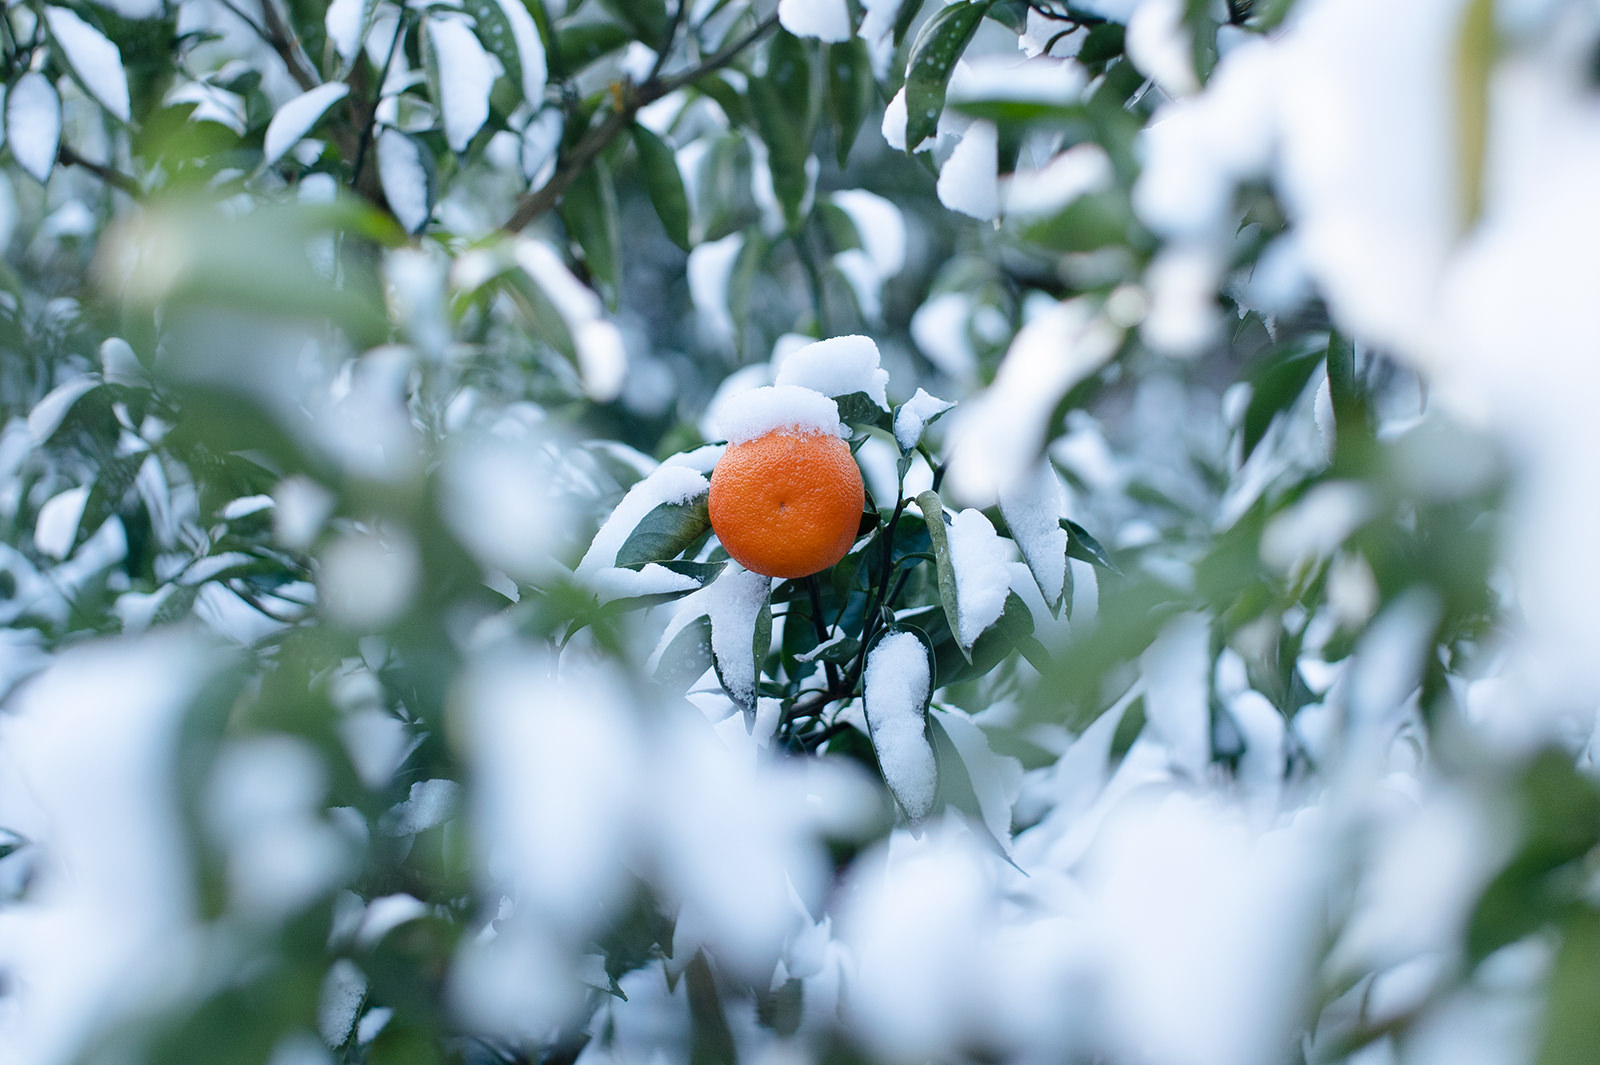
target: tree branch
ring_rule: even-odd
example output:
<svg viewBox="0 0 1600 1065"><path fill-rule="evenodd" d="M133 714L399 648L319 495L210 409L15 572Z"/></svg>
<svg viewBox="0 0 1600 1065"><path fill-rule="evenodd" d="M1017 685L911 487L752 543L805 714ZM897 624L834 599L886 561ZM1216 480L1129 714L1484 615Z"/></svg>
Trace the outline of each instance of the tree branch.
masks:
<svg viewBox="0 0 1600 1065"><path fill-rule="evenodd" d="M104 164L98 163L84 157L63 142L58 148L57 161L64 166L75 166L86 170L108 185L136 199L142 194L142 189L133 177Z"/></svg>
<svg viewBox="0 0 1600 1065"><path fill-rule="evenodd" d="M284 21L277 9L275 0L261 0L263 38L273 47L285 64L290 74L303 90L308 91L322 83L314 65L306 54L298 38Z"/></svg>
<svg viewBox="0 0 1600 1065"><path fill-rule="evenodd" d="M774 14L762 20L750 32L693 68L666 77L649 79L638 87L623 85L618 106L600 125L593 127L580 139L566 159L544 186L521 197L511 215L501 228L505 233L515 233L526 227L532 220L552 209L585 168L628 127L638 110L728 65L745 49L777 26L779 18Z"/></svg>

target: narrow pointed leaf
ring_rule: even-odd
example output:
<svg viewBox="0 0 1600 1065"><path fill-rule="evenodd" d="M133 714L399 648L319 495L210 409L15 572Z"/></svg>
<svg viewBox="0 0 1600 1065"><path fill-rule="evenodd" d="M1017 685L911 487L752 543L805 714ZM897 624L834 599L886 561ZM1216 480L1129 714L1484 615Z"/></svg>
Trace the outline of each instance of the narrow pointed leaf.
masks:
<svg viewBox="0 0 1600 1065"><path fill-rule="evenodd" d="M646 127L635 124L632 133L647 191L652 203L670 238L682 249L690 250L690 210L682 174L678 167L675 153L669 145Z"/></svg>
<svg viewBox="0 0 1600 1065"><path fill-rule="evenodd" d="M912 47L905 80L907 115L906 145L908 152L913 151L936 132L945 101L949 80L957 62L974 35L990 4L983 0L969 0L944 7L926 23Z"/></svg>

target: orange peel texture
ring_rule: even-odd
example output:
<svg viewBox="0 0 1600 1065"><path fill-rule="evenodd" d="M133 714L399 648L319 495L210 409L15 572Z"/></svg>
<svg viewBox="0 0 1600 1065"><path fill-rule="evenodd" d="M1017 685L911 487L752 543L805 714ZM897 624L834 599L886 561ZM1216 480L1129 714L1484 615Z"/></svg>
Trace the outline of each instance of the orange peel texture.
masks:
<svg viewBox="0 0 1600 1065"><path fill-rule="evenodd" d="M713 530L726 551L746 569L766 576L787 579L804 577L834 565L849 551L859 528L865 500L861 474L847 443L833 435L791 427L776 429L752 440L729 445L712 472L708 507Z"/></svg>

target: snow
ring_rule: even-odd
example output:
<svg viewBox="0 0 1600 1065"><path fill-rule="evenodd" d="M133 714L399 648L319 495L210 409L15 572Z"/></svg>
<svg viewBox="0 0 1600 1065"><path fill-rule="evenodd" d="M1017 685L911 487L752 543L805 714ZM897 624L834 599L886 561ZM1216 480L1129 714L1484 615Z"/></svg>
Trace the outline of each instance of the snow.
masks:
<svg viewBox="0 0 1600 1065"><path fill-rule="evenodd" d="M889 409L886 393L889 373L881 368L879 348L869 336L848 335L815 342L788 353L778 365L774 381L777 387L800 386L834 398L863 392L884 411Z"/></svg>
<svg viewBox="0 0 1600 1065"><path fill-rule="evenodd" d="M447 142L452 151L463 152L489 116L489 95L500 69L499 63L483 47L467 24L457 18L431 17L426 21L427 37L438 67L439 103Z"/></svg>
<svg viewBox="0 0 1600 1065"><path fill-rule="evenodd" d="M64 559L71 552L85 506L90 494L90 486L79 486L56 494L41 507L36 518L33 536L35 548L43 554L55 559Z"/></svg>
<svg viewBox="0 0 1600 1065"><path fill-rule="evenodd" d="M991 121L975 121L969 126L941 168L936 188L939 200L948 208L981 220L993 220L999 213L998 158L998 129Z"/></svg>
<svg viewBox="0 0 1600 1065"><path fill-rule="evenodd" d="M541 288L571 329L599 317L603 310L600 298L577 278L548 244L534 239L520 239L515 243L514 252L517 263Z"/></svg>
<svg viewBox="0 0 1600 1065"><path fill-rule="evenodd" d="M985 829L1004 848L1010 851L1013 808L1020 795L1023 779L1022 763L1015 758L995 753L990 746L987 736L972 717L958 710L936 708L934 712L959 756L971 782Z"/></svg>
<svg viewBox="0 0 1600 1065"><path fill-rule="evenodd" d="M548 77L548 66L544 46L536 24L526 6L518 0L495 0L511 28L521 70L521 86L525 100L536 105L542 101Z"/></svg>
<svg viewBox="0 0 1600 1065"><path fill-rule="evenodd" d="M385 835L396 836L414 835L435 827L454 817L461 804L462 789L460 784L450 779L437 778L414 782L409 788L407 798L386 812L379 828Z"/></svg>
<svg viewBox="0 0 1600 1065"><path fill-rule="evenodd" d="M910 331L918 350L943 373L962 382L976 376L977 357L969 338L969 320L973 313L973 298L965 292L945 292L934 295L920 306L912 316Z"/></svg>
<svg viewBox="0 0 1600 1065"><path fill-rule="evenodd" d="M894 411L893 430L896 442L903 452L913 451L921 440L927 424L955 406L954 402L940 399L931 395L919 387L913 397Z"/></svg>
<svg viewBox="0 0 1600 1065"><path fill-rule="evenodd" d="M428 220L430 214L428 173L424 165L421 146L409 136L395 129L385 129L378 135L376 148L380 182L385 198L397 221L409 232L418 232Z"/></svg>
<svg viewBox="0 0 1600 1065"><path fill-rule="evenodd" d="M429 912L428 906L413 896L402 892L373 899L367 906L356 936L357 944L369 949L377 945L388 932L405 923L426 916Z"/></svg>
<svg viewBox="0 0 1600 1065"><path fill-rule="evenodd" d="M1375 505L1367 488L1359 483L1344 481L1324 481L1315 486L1291 506L1274 516L1262 533L1259 552L1263 562L1283 574L1304 572L1304 567L1329 556L1372 515Z"/></svg>
<svg viewBox="0 0 1600 1065"><path fill-rule="evenodd" d="M778 11L780 21L785 30L796 36L814 38L829 42L847 42L852 35L850 10L845 0L779 0Z"/></svg>
<svg viewBox="0 0 1600 1065"><path fill-rule="evenodd" d="M719 409L717 431L731 446L746 442L780 429L803 435L814 433L845 438L845 428L839 418L837 405L833 399L811 388L793 384L756 387L733 397Z"/></svg>
<svg viewBox="0 0 1600 1065"><path fill-rule="evenodd" d="M627 694L614 676L595 674L555 678L536 657L524 655L483 662L467 674L461 705L468 711L466 739L476 782L469 796L470 819L487 860L479 864L480 875L500 874L515 887L517 906L539 920L546 933L577 945L626 897L625 861L637 839L635 790L648 765Z"/></svg>
<svg viewBox="0 0 1600 1065"><path fill-rule="evenodd" d="M112 115L124 122L130 120L130 98L120 52L114 44L72 11L56 7L45 7L45 18L51 34L74 72L94 98L100 102Z"/></svg>
<svg viewBox="0 0 1600 1065"><path fill-rule="evenodd" d="M1145 711L1148 723L1167 748L1173 763L1194 780L1204 780L1211 757L1211 724L1209 694L1211 626L1202 614L1187 613L1170 620L1138 660L1145 690Z"/></svg>
<svg viewBox="0 0 1600 1065"><path fill-rule="evenodd" d="M735 263L744 245L744 233L736 232L718 240L699 244L690 252L686 269L691 298L705 328L714 342L725 347L731 347L737 335L731 315L729 300L729 287Z"/></svg>
<svg viewBox="0 0 1600 1065"><path fill-rule="evenodd" d="M278 108L268 125L263 142L262 168L270 167L309 133L316 124L333 105L348 95L349 86L342 82L331 82L313 88L288 101Z"/></svg>
<svg viewBox="0 0 1600 1065"><path fill-rule="evenodd" d="M1027 322L1014 339L996 375L993 386L950 416L947 434L952 446L949 473L950 487L962 498L986 504L996 500L1000 488L1031 468L1042 453L1051 427L1049 421L1063 394L1101 367L1119 348L1122 332L1097 315L1091 303L1079 298L1056 304Z"/></svg>
<svg viewBox="0 0 1600 1065"><path fill-rule="evenodd" d="M729 693L741 705L754 706L757 680L754 644L754 633L759 613L767 603L774 580L730 564L716 579L694 596L702 597L696 605L710 618L712 629L712 648L719 674Z"/></svg>
<svg viewBox="0 0 1600 1065"><path fill-rule="evenodd" d="M616 399L623 387L630 366L622 334L613 322L598 317L577 324L573 333L580 375L585 391L589 397L597 402L606 403Z"/></svg>
<svg viewBox="0 0 1600 1065"><path fill-rule="evenodd" d="M1081 196L1110 187L1114 177L1112 165L1104 149L1092 141L1085 141L1055 155L1043 167L1036 169L1019 169L1004 182L1004 204L1007 215L1018 218L1037 218L1060 212Z"/></svg>
<svg viewBox="0 0 1600 1065"><path fill-rule="evenodd" d="M27 429L35 447L44 444L55 432L78 399L93 389L97 383L92 376L82 375L68 380L50 391L31 409L27 417Z"/></svg>
<svg viewBox="0 0 1600 1065"><path fill-rule="evenodd" d="M866 661L863 692L871 740L888 787L913 823L923 820L932 810L937 788L937 766L927 732L926 716L931 685L931 663L926 646L915 634L905 631L890 631L876 643Z"/></svg>
<svg viewBox="0 0 1600 1065"><path fill-rule="evenodd" d="M348 63L361 49L363 33L368 27L367 22L371 9L377 6L374 0L330 0L324 22L328 37L342 61Z"/></svg>
<svg viewBox="0 0 1600 1065"><path fill-rule="evenodd" d="M1003 56L981 56L968 61L966 76L951 87L946 104L955 106L978 101L1011 101L1063 105L1077 103L1086 85L1086 78L1082 67L1073 62L1042 57L1023 61Z"/></svg>
<svg viewBox="0 0 1600 1065"><path fill-rule="evenodd" d="M883 197L863 189L845 189L832 193L830 200L848 215L855 227L875 273L882 281L895 276L905 267L907 234L903 216L898 207Z"/></svg>
<svg viewBox="0 0 1600 1065"><path fill-rule="evenodd" d="M322 552L318 572L319 599L326 614L337 623L357 631L377 630L396 622L410 603L420 578L420 559L415 545L407 535L392 529L381 536L370 532L348 531L332 541Z"/></svg>
<svg viewBox="0 0 1600 1065"><path fill-rule="evenodd" d="M367 979L353 961L345 958L336 959L324 977L320 993L318 1008L318 1031L327 1046L338 1048L346 1042L355 1026L357 1015L366 996Z"/></svg>
<svg viewBox="0 0 1600 1065"><path fill-rule="evenodd" d="M274 508L274 534L279 543L292 550L303 551L311 547L335 508L336 500L332 493L305 475L297 474L282 481L273 489Z"/></svg>
<svg viewBox="0 0 1600 1065"><path fill-rule="evenodd" d="M617 554L642 519L658 506L669 504L681 504L709 491L709 482L702 473L685 465L669 463L661 466L631 487L598 531L576 570L579 576L593 579L606 569L615 566Z"/></svg>
<svg viewBox="0 0 1600 1065"><path fill-rule="evenodd" d="M1154 80L1167 95L1176 97L1195 93L1200 87L1193 60L1193 38L1185 21L1185 0L1143 0L1127 21L1126 48L1128 57L1139 70Z"/></svg>
<svg viewBox="0 0 1600 1065"><path fill-rule="evenodd" d="M700 587L699 581L692 577L672 570L657 563L650 563L637 570L613 567L597 571L591 582L600 602L605 603L620 599L694 591Z"/></svg>
<svg viewBox="0 0 1600 1065"><path fill-rule="evenodd" d="M5 98L6 116L6 140L14 160L30 175L42 182L48 178L56 161L61 131L61 103L55 87L46 76L34 70L24 74L11 87Z"/></svg>
<svg viewBox="0 0 1600 1065"><path fill-rule="evenodd" d="M555 463L544 440L532 435L526 438L484 437L463 441L449 452L441 470L439 508L446 523L485 568L501 570L518 581L532 582L547 576L556 564L555 555L574 519L569 499L554 487Z"/></svg>
<svg viewBox="0 0 1600 1065"><path fill-rule="evenodd" d="M956 514L947 528L950 562L955 574L958 611L958 641L964 648L971 648L981 634L1003 614L1009 584L1009 547L981 511L969 508Z"/></svg>
<svg viewBox="0 0 1600 1065"><path fill-rule="evenodd" d="M564 117L559 108L549 107L541 110L529 121L522 134L520 157L520 166L523 174L532 187L542 187L554 173L559 147L564 131Z"/></svg>
<svg viewBox="0 0 1600 1065"><path fill-rule="evenodd" d="M0 824L42 844L31 887L23 900L7 905L0 961L10 976L11 1002L3 1017L6 1050L16 1062L77 1061L128 1017L156 1003L179 976L195 950L193 882L177 793L177 748L182 718L204 677L205 644L168 634L161 637L85 643L59 654L50 668L21 688L0 725Z"/></svg>
<svg viewBox="0 0 1600 1065"><path fill-rule="evenodd" d="M1068 560L1066 554L1068 535L1059 523L1065 512L1065 499L1059 479L1052 465L1046 460L1040 462L1032 473L1018 479L999 493L999 506L1010 532L1047 603L1056 604L1063 596Z"/></svg>

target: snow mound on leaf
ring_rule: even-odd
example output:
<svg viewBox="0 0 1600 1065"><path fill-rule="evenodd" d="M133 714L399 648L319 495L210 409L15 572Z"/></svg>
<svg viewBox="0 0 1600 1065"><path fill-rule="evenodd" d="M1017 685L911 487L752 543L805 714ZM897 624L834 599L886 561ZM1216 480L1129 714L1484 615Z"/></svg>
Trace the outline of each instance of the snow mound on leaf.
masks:
<svg viewBox="0 0 1600 1065"><path fill-rule="evenodd" d="M834 397L863 392L884 411L889 409L886 393L888 374L881 366L879 349L871 338L858 335L847 335L810 343L788 353L782 360L775 378L776 385L799 385Z"/></svg>
<svg viewBox="0 0 1600 1065"><path fill-rule="evenodd" d="M815 389L794 384L783 384L752 389L733 398L720 410L717 422L719 432L732 445L756 439L778 429L791 429L805 434L814 433L844 437L845 433L835 401Z"/></svg>
<svg viewBox="0 0 1600 1065"><path fill-rule="evenodd" d="M871 739L887 784L912 821L922 820L932 810L937 787L937 770L934 754L926 734L926 707L932 679L927 649L914 633L902 631L886 634L871 651L866 664L864 697L867 705Z"/></svg>

